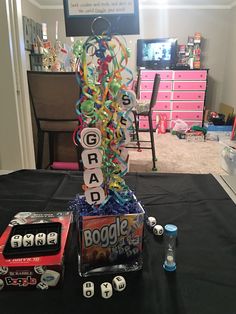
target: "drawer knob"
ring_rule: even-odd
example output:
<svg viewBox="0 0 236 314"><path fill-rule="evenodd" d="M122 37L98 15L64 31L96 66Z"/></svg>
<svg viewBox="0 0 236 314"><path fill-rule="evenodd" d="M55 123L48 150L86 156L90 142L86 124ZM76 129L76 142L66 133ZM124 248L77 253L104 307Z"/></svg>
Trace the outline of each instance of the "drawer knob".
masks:
<svg viewBox="0 0 236 314"><path fill-rule="evenodd" d="M200 88L202 88L202 85L200 85Z"/></svg>
<svg viewBox="0 0 236 314"><path fill-rule="evenodd" d="M181 85L178 85L178 88L181 88Z"/></svg>
<svg viewBox="0 0 236 314"><path fill-rule="evenodd" d="M166 96L165 94L165 98L168 98L167 94Z"/></svg>
<svg viewBox="0 0 236 314"><path fill-rule="evenodd" d="M198 95L198 98L201 98L201 95Z"/></svg>
<svg viewBox="0 0 236 314"><path fill-rule="evenodd" d="M199 115L197 115L197 118L199 118Z"/></svg>
<svg viewBox="0 0 236 314"><path fill-rule="evenodd" d="M178 96L177 94L177 98L180 98L179 94Z"/></svg>
<svg viewBox="0 0 236 314"><path fill-rule="evenodd" d="M170 86L166 85L166 89L167 88Z"/></svg>
<svg viewBox="0 0 236 314"><path fill-rule="evenodd" d="M198 104L197 108L200 109L200 106Z"/></svg>
<svg viewBox="0 0 236 314"><path fill-rule="evenodd" d="M176 107L178 110L179 106L179 105L177 105Z"/></svg>
<svg viewBox="0 0 236 314"><path fill-rule="evenodd" d="M165 108L167 108L167 105L165 105Z"/></svg>

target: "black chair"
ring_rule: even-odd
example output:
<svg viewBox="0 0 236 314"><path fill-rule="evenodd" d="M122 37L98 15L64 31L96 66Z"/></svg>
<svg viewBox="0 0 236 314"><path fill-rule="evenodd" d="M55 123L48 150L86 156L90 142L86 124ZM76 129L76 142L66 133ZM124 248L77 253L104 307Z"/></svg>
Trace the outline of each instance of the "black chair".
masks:
<svg viewBox="0 0 236 314"><path fill-rule="evenodd" d="M54 161L55 136L60 133L71 133L71 136L78 125L78 117L75 110L75 105L78 99L79 99L80 91L79 87L76 81L75 73L71 72L45 72L27 71L30 98L37 127L37 151L36 168L38 169L42 168L43 160L44 136L47 132L49 139L49 165L53 165ZM79 166L81 151L80 147L78 148L74 145L76 151L78 166Z"/></svg>
<svg viewBox="0 0 236 314"><path fill-rule="evenodd" d="M141 79L140 77L140 73L139 71L137 82L136 84L137 106L133 111L134 115L134 119L136 135L138 148L138 151L141 151L141 149L151 149L152 151L153 171L157 171L156 165L157 157L156 159L155 145L153 132L152 115L153 108L156 103L157 99L160 82L160 75L158 74L155 75L152 93L150 102L144 102L140 100L139 101L140 87L140 83ZM139 135L139 123L140 117L148 117L149 128L150 136L150 141L146 141L142 140L141 142ZM152 147L148 147L142 146L139 144L144 142L150 142Z"/></svg>

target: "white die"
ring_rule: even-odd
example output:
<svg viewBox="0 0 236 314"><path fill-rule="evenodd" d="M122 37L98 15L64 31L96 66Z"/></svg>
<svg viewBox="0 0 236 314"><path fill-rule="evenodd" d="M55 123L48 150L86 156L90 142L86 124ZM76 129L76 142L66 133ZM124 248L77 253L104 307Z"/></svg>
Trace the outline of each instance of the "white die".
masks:
<svg viewBox="0 0 236 314"><path fill-rule="evenodd" d="M154 217L148 217L147 220L147 225L152 228L153 227L155 226L157 222L156 223L156 218Z"/></svg>
<svg viewBox="0 0 236 314"><path fill-rule="evenodd" d="M107 299L111 297L113 293L112 286L109 282L105 282L100 285L101 289L101 294L103 298Z"/></svg>
<svg viewBox="0 0 236 314"><path fill-rule="evenodd" d="M160 225L156 225L153 229L153 233L156 235L162 235L164 232L164 230L162 226Z"/></svg>
<svg viewBox="0 0 236 314"><path fill-rule="evenodd" d="M2 266L0 266L0 275L4 275L7 274L8 271L8 267Z"/></svg>
<svg viewBox="0 0 236 314"><path fill-rule="evenodd" d="M44 233L39 233L35 235L35 245L38 246L44 246L46 243L46 234Z"/></svg>
<svg viewBox="0 0 236 314"><path fill-rule="evenodd" d="M41 282L46 283L49 287L52 286L56 286L58 284L60 277L60 273L57 272L53 270L47 270L42 274L41 278Z"/></svg>
<svg viewBox="0 0 236 314"><path fill-rule="evenodd" d="M34 245L34 235L32 234L26 234L25 236L24 234L23 241L23 246L26 247L30 247Z"/></svg>
<svg viewBox="0 0 236 314"><path fill-rule="evenodd" d="M50 287L45 283L43 282L39 282L36 286L37 289L44 290L46 290Z"/></svg>
<svg viewBox="0 0 236 314"><path fill-rule="evenodd" d="M22 246L22 241L23 237L20 235L14 235L11 239L11 247L14 248L18 248Z"/></svg>
<svg viewBox="0 0 236 314"><path fill-rule="evenodd" d="M58 234L55 232L50 232L47 236L47 244L50 245L56 245L58 242Z"/></svg>
<svg viewBox="0 0 236 314"><path fill-rule="evenodd" d="M4 287L4 282L1 278L0 281L0 292Z"/></svg>
<svg viewBox="0 0 236 314"><path fill-rule="evenodd" d="M126 287L126 282L124 277L122 276L117 276L113 278L112 283L114 290L119 291L123 291Z"/></svg>
<svg viewBox="0 0 236 314"><path fill-rule="evenodd" d="M93 297L94 293L94 283L90 281L86 282L83 285L83 296L87 298L89 298Z"/></svg>
<svg viewBox="0 0 236 314"><path fill-rule="evenodd" d="M34 269L35 273L39 274L43 274L46 270L46 266L34 266Z"/></svg>

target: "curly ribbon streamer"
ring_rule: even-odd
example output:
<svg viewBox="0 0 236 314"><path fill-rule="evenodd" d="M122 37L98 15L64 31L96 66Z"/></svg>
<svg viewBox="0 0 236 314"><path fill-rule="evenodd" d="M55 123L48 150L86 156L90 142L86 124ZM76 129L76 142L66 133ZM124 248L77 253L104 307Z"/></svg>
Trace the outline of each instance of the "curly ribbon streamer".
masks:
<svg viewBox="0 0 236 314"><path fill-rule="evenodd" d="M127 161L121 157L121 149L125 140L125 132L120 120L122 116L128 120L132 126L129 116L131 109L124 113L118 100L118 96L120 92L124 93L128 86L133 80L132 72L127 68L128 59L131 52L127 49L125 41L116 36L111 36L104 34L100 36L94 35L88 38L84 43L78 41L74 44L73 51L77 58L76 74L76 78L81 90L81 96L76 105L76 111L79 117L79 126L75 131L73 137L75 144L80 140L80 132L84 126L98 127L101 131L102 135L102 143L100 148L103 153L103 161L102 168L104 179L104 188L106 195L106 200L101 204L99 208L103 208L111 198L115 198L116 202L121 205L130 200L131 194L128 187L125 183L123 177L127 172ZM122 72L125 72L128 76L123 83ZM82 188L86 189L86 185Z"/></svg>

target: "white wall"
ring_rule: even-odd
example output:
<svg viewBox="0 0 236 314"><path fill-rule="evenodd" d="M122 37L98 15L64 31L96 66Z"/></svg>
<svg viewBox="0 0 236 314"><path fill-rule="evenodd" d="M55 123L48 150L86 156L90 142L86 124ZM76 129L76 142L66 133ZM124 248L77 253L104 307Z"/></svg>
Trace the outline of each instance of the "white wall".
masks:
<svg viewBox="0 0 236 314"><path fill-rule="evenodd" d="M226 53L226 58L227 60L224 75L224 82L223 89L222 102L233 107L234 107L234 111L236 114L236 7L235 7L231 10L230 15L230 25L228 39L228 43Z"/></svg>
<svg viewBox="0 0 236 314"><path fill-rule="evenodd" d="M217 110L219 105L222 100L223 82L223 75L225 67L225 62L227 55L227 48L229 25L229 20L230 10L204 10L176 9L164 10L154 9L152 10L142 10L140 13L140 26L141 34L138 36L126 36L128 45L132 51L132 55L129 66L134 73L136 73L136 42L138 38L174 37L178 38L179 43L186 43L188 35L192 35L197 31L201 32L205 40L203 46L203 65L210 69L209 74L210 75L208 87L207 102L207 106L212 109ZM48 36L50 40L55 41L55 28L57 19L59 23L59 39L63 42L70 43L70 38L66 38L65 31L64 15L63 10L44 10L41 11L42 22L46 22L48 26Z"/></svg>

